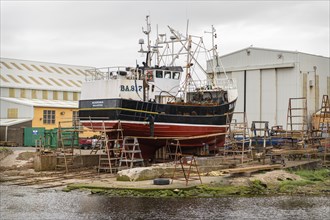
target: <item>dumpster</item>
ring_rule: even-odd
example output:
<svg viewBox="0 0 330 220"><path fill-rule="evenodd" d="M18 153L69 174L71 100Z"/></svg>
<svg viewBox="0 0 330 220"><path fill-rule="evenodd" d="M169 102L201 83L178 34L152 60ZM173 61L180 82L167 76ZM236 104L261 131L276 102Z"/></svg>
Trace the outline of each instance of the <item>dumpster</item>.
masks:
<svg viewBox="0 0 330 220"><path fill-rule="evenodd" d="M35 146L36 142L36 140L41 140L43 143L44 141L45 128L43 127L27 127L29 128L24 128L24 146Z"/></svg>
<svg viewBox="0 0 330 220"><path fill-rule="evenodd" d="M57 148L57 130L51 129L47 129L49 130L45 130L45 137L44 146L50 148Z"/></svg>
<svg viewBox="0 0 330 220"><path fill-rule="evenodd" d="M64 128L61 128L61 133L64 145L66 147L73 146L71 145L78 147L79 145L79 132L75 132L73 127L68 127ZM52 142L55 147L57 147L58 137L58 128L54 128L52 134L53 142Z"/></svg>

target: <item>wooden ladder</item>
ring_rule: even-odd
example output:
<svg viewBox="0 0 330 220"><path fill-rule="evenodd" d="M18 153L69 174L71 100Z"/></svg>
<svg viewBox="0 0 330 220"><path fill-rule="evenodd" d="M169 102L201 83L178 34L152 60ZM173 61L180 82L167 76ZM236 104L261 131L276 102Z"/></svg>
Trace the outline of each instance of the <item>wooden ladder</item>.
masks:
<svg viewBox="0 0 330 220"><path fill-rule="evenodd" d="M323 140L322 140L324 148L323 151L323 166L328 167L330 166L330 161L328 160L327 159L327 154L329 154L330 152L330 103L328 95L323 95L322 100L321 108L320 112L319 129L321 135L320 135Z"/></svg>
<svg viewBox="0 0 330 220"><path fill-rule="evenodd" d="M177 161L178 159L178 154L182 154L182 152L179 140L175 139L167 139L166 142L166 157L171 160L173 161ZM175 151L173 153L173 147Z"/></svg>
<svg viewBox="0 0 330 220"><path fill-rule="evenodd" d="M296 139L301 141L305 141L307 137L308 128L307 111L307 100L304 96L300 98L289 98L288 110L287 115L287 120L286 137L289 138Z"/></svg>
<svg viewBox="0 0 330 220"><path fill-rule="evenodd" d="M262 141L262 156L263 157L259 158L263 160L263 164L265 164L265 160L266 156L268 150L272 148L271 135L270 136L269 122L267 121L252 121L251 129L252 133L252 137L251 138L253 143L254 140L256 148L258 146L260 141ZM271 146L267 147L267 141L269 141Z"/></svg>
<svg viewBox="0 0 330 220"><path fill-rule="evenodd" d="M198 165L197 163L194 155L186 155L178 154L176 158L174 169L172 177L172 184L174 180L183 181L187 182L186 183L186 187L188 185L189 181L199 180L202 185L202 180L198 169Z"/></svg>
<svg viewBox="0 0 330 220"><path fill-rule="evenodd" d="M58 129L58 141L57 145L58 147L56 155L57 155L56 158L57 163L56 164L56 169L63 169L63 167L66 171L66 173L68 173L69 167L73 166L73 143L71 142L71 148L66 148L65 145L66 144L65 141L73 141L72 140L72 138L63 137L63 129L61 126L61 122L59 122ZM74 142L74 137L73 140Z"/></svg>
<svg viewBox="0 0 330 220"><path fill-rule="evenodd" d="M252 143L249 131L247 118L245 112L234 112L233 114L233 118L231 122L227 131L224 152L223 152L225 157L229 153L233 153L231 154L235 156L236 154L241 156L240 161L241 159L241 163L243 163L245 154L251 154L251 143ZM248 147L246 148L247 143Z"/></svg>
<svg viewBox="0 0 330 220"><path fill-rule="evenodd" d="M123 141L123 129L122 129L120 121L119 121L116 129L111 129L109 130L105 129L104 122L103 123L103 131L101 132L102 138L103 141L102 146L104 146L104 153L99 154L99 161L98 172L103 171L101 170L108 171L111 173L116 172L118 169L119 152L122 147Z"/></svg>
<svg viewBox="0 0 330 220"><path fill-rule="evenodd" d="M329 135L330 131L330 106L329 99L328 95L323 95L322 100L321 108L320 113L319 128L320 132L321 130L322 136L326 136Z"/></svg>
<svg viewBox="0 0 330 220"><path fill-rule="evenodd" d="M134 137L124 137L123 142L123 146L121 150L121 153L119 163L119 169L132 168L137 164L142 164L140 165L144 166L144 159L142 158L142 154L139 145L138 138ZM125 165L125 166L123 165L124 163Z"/></svg>

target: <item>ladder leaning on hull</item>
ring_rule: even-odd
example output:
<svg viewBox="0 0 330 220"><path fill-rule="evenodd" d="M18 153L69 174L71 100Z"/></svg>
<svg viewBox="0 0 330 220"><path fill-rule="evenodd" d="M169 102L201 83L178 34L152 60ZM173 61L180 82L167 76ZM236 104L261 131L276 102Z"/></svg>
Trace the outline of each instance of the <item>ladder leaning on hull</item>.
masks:
<svg viewBox="0 0 330 220"><path fill-rule="evenodd" d="M120 152L121 147L122 149L123 141L123 132L120 121L119 121L116 129L106 129L103 121L103 130L99 133L101 133L102 141L103 139L102 146L103 151L99 155L99 161L98 172L102 171L108 171L111 173L118 171L118 163Z"/></svg>

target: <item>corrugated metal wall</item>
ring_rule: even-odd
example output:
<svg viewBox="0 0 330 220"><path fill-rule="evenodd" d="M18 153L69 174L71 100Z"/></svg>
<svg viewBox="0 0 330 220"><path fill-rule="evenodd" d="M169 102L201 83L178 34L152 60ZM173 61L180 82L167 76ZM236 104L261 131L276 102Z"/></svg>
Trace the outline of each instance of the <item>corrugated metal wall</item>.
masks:
<svg viewBox="0 0 330 220"><path fill-rule="evenodd" d="M270 126L275 125L281 125L285 128L286 126L289 98L307 97L308 111L310 115L319 109L321 104L323 94L327 93L330 97L330 85L329 58L312 55L296 52L273 50L258 48L247 48L221 57L222 62L226 70L230 72L233 78L236 78L238 86L238 100L235 111L242 112L245 107L249 124L255 120L264 120L270 122ZM246 80L246 88L244 88L244 80ZM246 94L243 93L246 89Z"/></svg>

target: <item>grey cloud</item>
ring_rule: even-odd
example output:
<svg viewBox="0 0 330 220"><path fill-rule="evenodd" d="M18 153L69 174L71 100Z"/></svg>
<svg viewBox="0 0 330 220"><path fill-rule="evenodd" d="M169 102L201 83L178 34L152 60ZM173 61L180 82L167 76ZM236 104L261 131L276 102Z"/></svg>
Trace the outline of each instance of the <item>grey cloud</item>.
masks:
<svg viewBox="0 0 330 220"><path fill-rule="evenodd" d="M201 35L213 24L217 30L219 37L216 42L219 46L220 54L229 53L251 45L269 48L295 50L329 56L329 1L323 1L184 1L44 1L27 2L19 1L1 1L1 56L16 58L97 66L134 64L135 59L141 59L137 53L139 48L138 39L144 37L140 28L145 25L145 15L150 14L153 30L152 34L155 38L157 23L160 33L168 33L167 24L185 33L186 21L189 18L189 31L195 35ZM208 35L204 39L210 44Z"/></svg>

